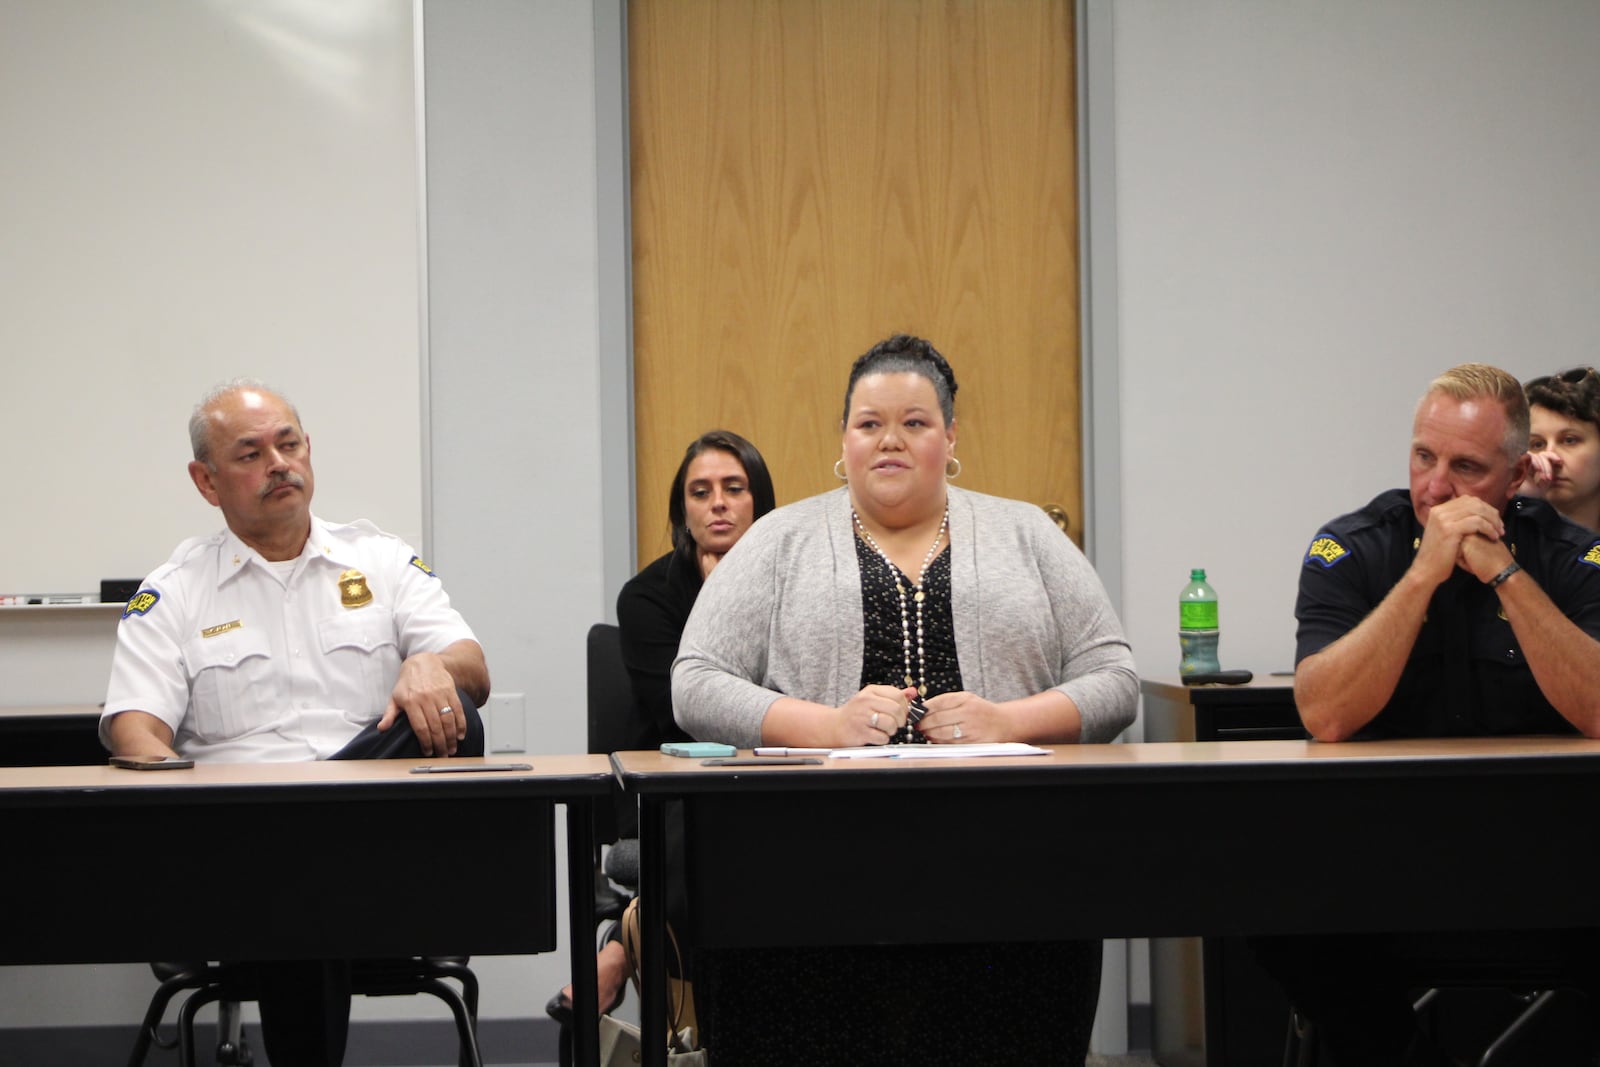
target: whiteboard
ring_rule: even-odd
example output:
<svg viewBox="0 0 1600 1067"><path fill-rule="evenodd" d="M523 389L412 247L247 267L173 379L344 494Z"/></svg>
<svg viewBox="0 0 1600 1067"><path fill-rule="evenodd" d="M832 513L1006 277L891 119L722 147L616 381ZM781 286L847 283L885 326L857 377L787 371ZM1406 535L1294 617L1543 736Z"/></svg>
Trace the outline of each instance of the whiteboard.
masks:
<svg viewBox="0 0 1600 1067"><path fill-rule="evenodd" d="M244 4L215 0L0 0L0 357L4 367L0 427L6 490L0 501L0 593L97 592L101 578L142 576L167 559L178 541L222 527L221 515L198 495L188 476L187 419L198 397L217 381L248 374L275 384L297 405L312 443L317 514L339 522L363 516L420 547L422 522L419 148L412 13L410 0L253 0Z"/></svg>

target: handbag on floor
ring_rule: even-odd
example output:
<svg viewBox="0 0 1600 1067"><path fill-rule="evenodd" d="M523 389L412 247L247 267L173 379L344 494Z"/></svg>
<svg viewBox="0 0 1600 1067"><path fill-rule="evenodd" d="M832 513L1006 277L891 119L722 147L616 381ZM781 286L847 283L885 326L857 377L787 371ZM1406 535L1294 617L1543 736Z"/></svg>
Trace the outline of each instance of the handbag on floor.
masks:
<svg viewBox="0 0 1600 1067"><path fill-rule="evenodd" d="M692 983L684 978L683 956L670 922L666 927L667 942L676 966L676 978L669 968L667 981L668 1061L686 1067L702 1067L708 1063L705 1051L697 1048L698 1036ZM600 1038L601 1067L623 1067L641 1062L639 1056L641 1038L639 1027L602 1015ZM642 939L638 897L629 903L621 919L621 938L633 984L642 1004L643 996L641 977Z"/></svg>
<svg viewBox="0 0 1600 1067"><path fill-rule="evenodd" d="M642 1047L639 1027L609 1015L601 1015L599 1027L599 1067L635 1067L642 1063ZM685 1051L680 1049L681 1042L676 1042L668 1049L667 1062L675 1067L710 1067L706 1050Z"/></svg>

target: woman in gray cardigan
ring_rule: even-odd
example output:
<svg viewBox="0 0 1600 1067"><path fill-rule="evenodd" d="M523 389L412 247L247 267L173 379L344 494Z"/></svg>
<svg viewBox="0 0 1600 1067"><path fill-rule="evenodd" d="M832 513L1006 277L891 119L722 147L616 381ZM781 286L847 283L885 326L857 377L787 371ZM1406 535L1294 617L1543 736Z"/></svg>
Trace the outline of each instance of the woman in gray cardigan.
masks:
<svg viewBox="0 0 1600 1067"><path fill-rule="evenodd" d="M853 365L845 400L841 459L834 468L846 486L773 512L755 524L708 579L692 612L672 672L675 719L694 737L739 745L842 747L903 741L945 743L1110 741L1134 719L1138 678L1121 626L1091 565L1041 510L1029 504L961 490L947 484L961 469L955 455L954 374L928 342L899 335L874 347ZM1001 963L1045 999L1044 1017L1080 1016L1082 1041L1069 1048L1043 1040L1045 1027L1001 1027L979 1010L972 1032L952 1033L962 1017L933 1007L925 1016L863 1019L861 1028L842 1023L858 997L880 982L900 983L889 948L854 951L843 974L838 949L817 956L818 982L793 984L830 1000L778 1013L816 1024L787 1047L815 1054L822 1030L838 1041L838 1062L861 1061L865 1039L898 1062L1083 1062L1098 984L1099 944L978 946L978 957L959 962L947 981L1008 997L989 977ZM739 1062L759 1062L779 1020L749 1017L761 1007L755 999L736 1011L701 1013L713 1054ZM770 959L744 973L736 959L711 966L705 1004L770 987ZM929 989L927 949L915 956L916 986ZM1018 1003L996 1003L991 1009L1026 1019ZM803 952L785 968L807 967ZM944 947L945 962L962 952Z"/></svg>

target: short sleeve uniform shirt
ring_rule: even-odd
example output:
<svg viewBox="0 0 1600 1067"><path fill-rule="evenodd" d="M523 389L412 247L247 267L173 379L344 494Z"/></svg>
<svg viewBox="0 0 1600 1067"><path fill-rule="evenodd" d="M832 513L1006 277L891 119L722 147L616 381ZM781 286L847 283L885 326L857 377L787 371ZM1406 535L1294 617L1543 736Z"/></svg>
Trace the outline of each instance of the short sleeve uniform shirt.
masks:
<svg viewBox="0 0 1600 1067"><path fill-rule="evenodd" d="M1576 730L1544 699L1499 602L1498 594L1468 572L1458 570L1436 590L1403 674L1387 706L1355 736L1359 738L1499 735L1525 733L1572 733ZM1331 521L1314 537L1302 562L1297 605L1297 662L1325 648L1359 624L1395 586L1415 558L1422 533L1406 490L1393 490L1380 495L1362 509ZM1506 540L1514 558L1568 618L1590 635L1600 640L1600 539L1538 499L1515 497L1505 512Z"/></svg>
<svg viewBox="0 0 1600 1067"><path fill-rule="evenodd" d="M313 517L306 547L297 559L279 564L266 562L228 530L182 543L167 562L148 577L122 614L101 730L103 740L109 718L124 710L141 710L157 716L173 730L175 751L191 759L225 761L283 761L327 758L383 714L403 660L417 652L437 652L474 634L451 605L439 580L407 544L364 521L335 526Z"/></svg>

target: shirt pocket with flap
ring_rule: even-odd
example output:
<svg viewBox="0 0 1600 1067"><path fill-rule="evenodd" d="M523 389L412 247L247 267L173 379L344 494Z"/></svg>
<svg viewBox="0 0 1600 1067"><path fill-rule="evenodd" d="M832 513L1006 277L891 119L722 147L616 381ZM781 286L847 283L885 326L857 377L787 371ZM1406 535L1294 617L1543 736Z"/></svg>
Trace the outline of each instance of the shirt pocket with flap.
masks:
<svg viewBox="0 0 1600 1067"><path fill-rule="evenodd" d="M190 679L191 701L186 725L201 740L213 743L241 736L277 719L282 713L282 699L273 668L272 649L265 633L243 627L208 637L195 637L184 644L183 655Z"/></svg>
<svg viewBox="0 0 1600 1067"><path fill-rule="evenodd" d="M375 721L381 716L397 679L401 663L393 614L389 609L378 604L371 604L361 610L326 617L318 621L319 646L324 658L325 680L331 700L350 722L365 725Z"/></svg>

